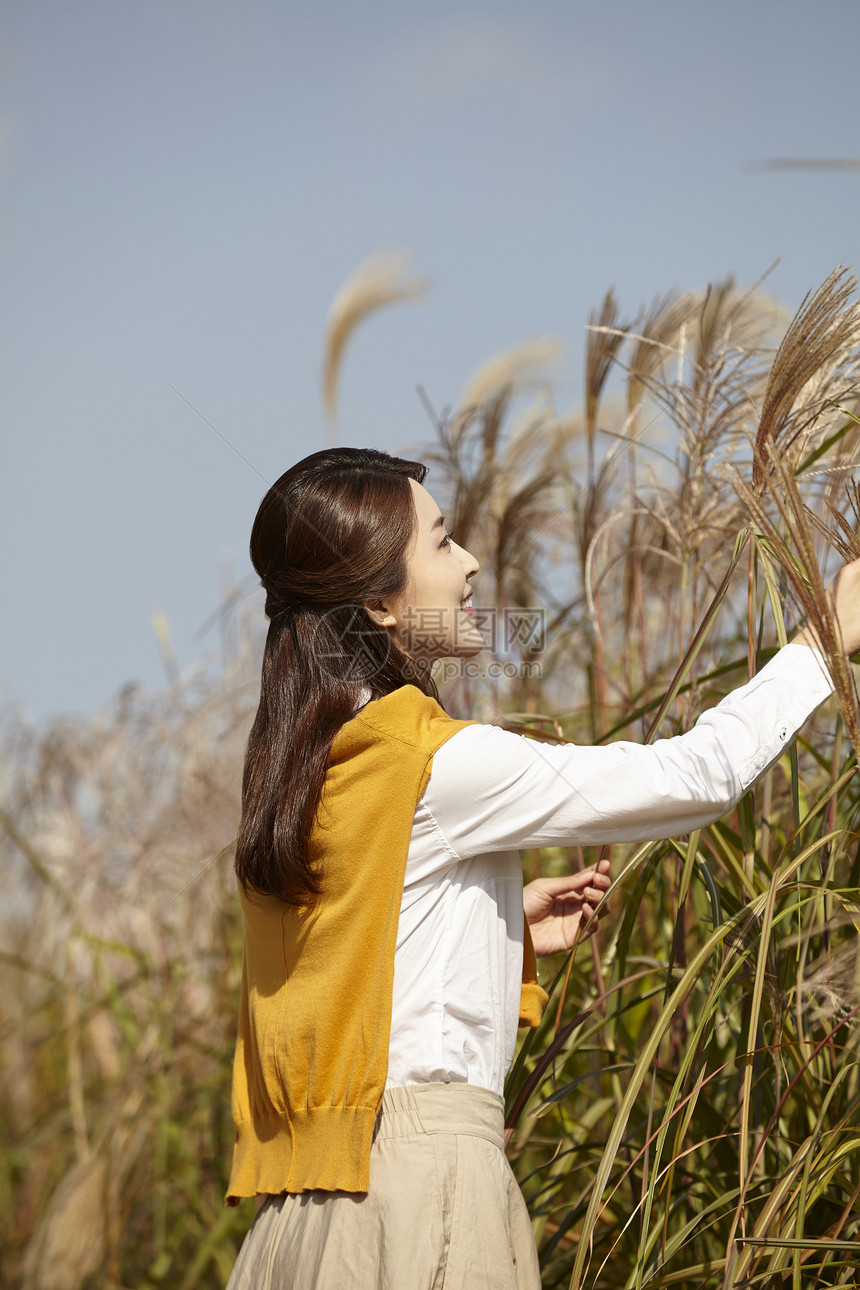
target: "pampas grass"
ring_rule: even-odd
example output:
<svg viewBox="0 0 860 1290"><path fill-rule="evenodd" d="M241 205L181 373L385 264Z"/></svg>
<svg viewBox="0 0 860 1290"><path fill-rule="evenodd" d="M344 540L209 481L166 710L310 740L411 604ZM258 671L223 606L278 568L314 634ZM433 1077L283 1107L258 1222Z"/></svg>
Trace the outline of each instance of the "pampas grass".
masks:
<svg viewBox="0 0 860 1290"><path fill-rule="evenodd" d="M844 267L838 267L814 293L808 294L783 339L772 364L757 431L753 467L753 486L761 493L764 489L776 451L790 464L796 465L812 431L828 404L841 400L856 390L858 378L858 347L860 343L860 303L848 303L856 287L856 280Z"/></svg>
<svg viewBox="0 0 860 1290"><path fill-rule="evenodd" d="M460 417L470 417L476 410L509 396L511 392L546 377L547 371L558 359L563 351L560 341L547 337L521 343L487 360L472 376L460 400Z"/></svg>
<svg viewBox="0 0 860 1290"><path fill-rule="evenodd" d="M410 260L405 254L384 250L369 257L359 265L339 289L331 305L327 323L324 347L323 398L331 436L336 418L338 390L345 348L359 325L373 313L395 303L420 300L427 293L429 282L409 276Z"/></svg>
<svg viewBox="0 0 860 1290"><path fill-rule="evenodd" d="M819 632L834 670L838 698L807 724L796 745L725 819L684 839L611 850L616 886L599 937L544 965L554 992L541 1028L523 1035L506 1090L510 1159L530 1205L546 1290L853 1286L860 1257L860 875L856 697L824 589L834 560L858 554L853 306L839 272L809 299L779 345L779 313L760 291L740 292L731 279L698 292L663 297L626 328L612 292L594 315L585 411L557 408L545 374L549 349L522 347L479 371L422 456L434 467L428 482L460 541L480 558L477 603L546 611L545 651L499 648L495 662L540 662L541 673L440 682L451 715L476 715L538 738L586 741L673 733L765 661L802 616ZM241 966L241 930L230 859L239 819L243 749L256 707L265 624L259 587L243 596L226 587L222 617L236 646L215 672L205 659L157 695L129 687L93 721L64 719L39 732L11 709L4 715L1 853L6 888L0 919L0 1282L11 1290L223 1287L255 1207L223 1207L233 1136L228 1095ZM387 301L415 297L403 261L355 281L333 309L326 371L333 400L345 344L361 320ZM523 853L527 878L596 860L598 851L545 848ZM811 335L820 366L803 357Z"/></svg>

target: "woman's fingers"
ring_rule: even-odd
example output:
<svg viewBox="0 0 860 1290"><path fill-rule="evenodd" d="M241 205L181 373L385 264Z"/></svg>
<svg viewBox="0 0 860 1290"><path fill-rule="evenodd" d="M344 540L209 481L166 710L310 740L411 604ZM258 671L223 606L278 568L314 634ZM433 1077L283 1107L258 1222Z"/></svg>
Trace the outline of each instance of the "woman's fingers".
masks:
<svg viewBox="0 0 860 1290"><path fill-rule="evenodd" d="M560 896L566 893L579 892L591 883L595 876L594 871L590 869L580 871L552 878L548 877L539 879L542 888L550 894Z"/></svg>
<svg viewBox="0 0 860 1290"><path fill-rule="evenodd" d="M524 909L531 928L537 954L549 953L551 944L557 950L573 945L577 937L584 939L591 937L598 928L600 921L609 910L604 897L612 884L609 860L602 860L582 870L557 877L544 877L527 884L524 889Z"/></svg>
<svg viewBox="0 0 860 1290"><path fill-rule="evenodd" d="M574 894L569 892L562 896L557 897L554 902L554 907L557 913L564 916L571 916L581 911L584 917L591 917L596 911L597 917L602 917L608 908L604 900L605 890L594 887L589 887L582 891Z"/></svg>
<svg viewBox="0 0 860 1290"><path fill-rule="evenodd" d="M590 866L582 870L557 877L546 877L538 880L543 890L552 895L556 896L572 892L581 893L584 888L595 887L606 889L611 885L611 878L609 874L610 862L602 859L597 865Z"/></svg>

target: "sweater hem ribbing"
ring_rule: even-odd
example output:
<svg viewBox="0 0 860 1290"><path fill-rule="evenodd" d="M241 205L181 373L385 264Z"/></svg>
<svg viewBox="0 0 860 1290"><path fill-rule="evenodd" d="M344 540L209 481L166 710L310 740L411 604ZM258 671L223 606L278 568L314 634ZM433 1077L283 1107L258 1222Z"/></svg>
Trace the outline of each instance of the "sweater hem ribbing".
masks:
<svg viewBox="0 0 860 1290"><path fill-rule="evenodd" d="M540 1023L545 1009L549 1000L548 994L535 982L523 982L521 987L519 1026L537 1027Z"/></svg>
<svg viewBox="0 0 860 1290"><path fill-rule="evenodd" d="M377 1106L330 1106L290 1111L290 1120L274 1115L238 1123L230 1181L226 1198L226 1205L235 1206L244 1198L263 1194L298 1193L311 1190L367 1192L369 1184L369 1158L378 1111Z"/></svg>

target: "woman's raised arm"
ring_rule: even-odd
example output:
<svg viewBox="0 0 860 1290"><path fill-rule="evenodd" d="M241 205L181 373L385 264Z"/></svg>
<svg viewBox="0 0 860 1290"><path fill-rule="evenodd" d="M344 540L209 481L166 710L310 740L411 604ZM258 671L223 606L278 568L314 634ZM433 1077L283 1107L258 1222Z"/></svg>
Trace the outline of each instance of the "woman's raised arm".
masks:
<svg viewBox="0 0 860 1290"><path fill-rule="evenodd" d="M466 727L436 752L432 773L423 801L451 850L463 859L480 854L534 846L633 843L684 834L710 823L731 808L751 784L783 753L805 721L832 692L832 683L813 631L807 627L747 683L702 715L690 732L646 746L629 741L593 746L572 744L549 745L488 725ZM843 567L830 589L847 652L860 649L860 560Z"/></svg>

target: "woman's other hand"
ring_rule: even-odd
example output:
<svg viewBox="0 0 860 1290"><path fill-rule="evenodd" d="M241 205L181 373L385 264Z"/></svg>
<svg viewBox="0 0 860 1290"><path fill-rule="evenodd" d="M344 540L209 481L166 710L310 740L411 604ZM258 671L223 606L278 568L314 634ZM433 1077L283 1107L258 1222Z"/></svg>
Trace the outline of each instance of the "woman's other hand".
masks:
<svg viewBox="0 0 860 1290"><path fill-rule="evenodd" d="M569 875L537 879L524 887L523 897L525 916L529 926L536 956L542 956L570 950L577 938L584 939L592 935L609 907L601 901L611 884L609 860L602 860L597 865Z"/></svg>
<svg viewBox="0 0 860 1290"><path fill-rule="evenodd" d="M842 566L828 588L828 592L839 626L845 651L849 655L857 653L860 649L860 560L855 560ZM795 643L805 644L820 648L817 633L808 625L802 629L793 639Z"/></svg>

